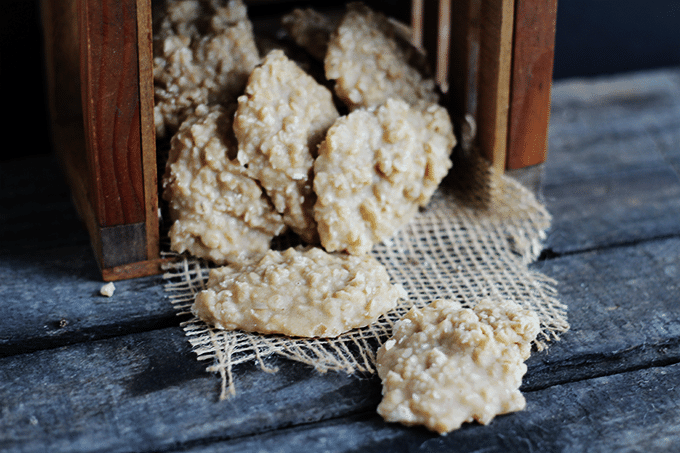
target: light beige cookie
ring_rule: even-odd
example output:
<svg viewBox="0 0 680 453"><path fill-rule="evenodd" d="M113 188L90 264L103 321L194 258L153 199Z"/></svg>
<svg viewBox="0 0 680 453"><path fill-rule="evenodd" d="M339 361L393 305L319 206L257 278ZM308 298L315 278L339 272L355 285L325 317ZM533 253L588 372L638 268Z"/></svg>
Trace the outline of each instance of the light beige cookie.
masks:
<svg viewBox="0 0 680 453"><path fill-rule="evenodd" d="M314 208L314 217L317 222L321 243L327 251L346 251L353 254L367 253L377 243L390 237L414 216L420 206L426 205L440 181L451 166L450 153L455 143L451 124L445 109L433 103L425 110L412 107L402 100L390 99L385 105L372 109L359 109L340 119L331 127L319 148L319 155L314 164L315 171L314 188L317 198Z"/></svg>
<svg viewBox="0 0 680 453"><path fill-rule="evenodd" d="M460 427L462 423L476 421L486 425L497 415L520 410L526 406L525 397L518 391L527 368L524 362L530 355L531 343L539 332L539 322L536 314L509 301L497 303L489 300L482 301L473 309L465 309L457 302L438 300L421 309L413 308L395 325L393 337L377 351L377 368L383 384L383 398L377 411L385 420L410 425L422 424L431 430L443 434Z"/></svg>
<svg viewBox="0 0 680 453"><path fill-rule="evenodd" d="M329 90L318 83L303 71L280 50L273 50L265 58L262 64L253 71L248 81L245 94L238 99L238 107L234 121L234 130L239 146L238 159L247 169L248 174L259 181L288 226L308 242L318 242L318 237L312 211L315 199L312 187L312 168L318 145L324 137L327 130L338 116Z"/></svg>
<svg viewBox="0 0 680 453"><path fill-rule="evenodd" d="M265 254L270 246L271 239L286 229L281 217L273 208L257 183L245 174L245 170L236 159L237 147L231 128L235 105L230 109L214 106L201 105L188 117L172 140L170 153L163 182L164 197L169 203L173 224L169 231L172 250L182 253L186 251L194 256L207 259L219 264L241 262L258 258Z"/></svg>
<svg viewBox="0 0 680 453"><path fill-rule="evenodd" d="M158 44L162 46L163 40L172 35L178 35L190 38L197 37L200 33L198 29L199 21L203 13L202 0L161 0L159 1L154 1L152 5L153 35L155 51Z"/></svg>
<svg viewBox="0 0 680 453"><path fill-rule="evenodd" d="M438 101L433 79L423 77L419 69L411 65L414 49L406 42L399 38L399 34L385 16L360 3L348 4L348 9L339 26L331 36L324 62L327 80L335 80L335 92L345 103L351 109L381 105L389 98L398 97L413 105L434 103Z"/></svg>
<svg viewBox="0 0 680 453"><path fill-rule="evenodd" d="M154 112L157 137L171 136L179 125L196 106L203 104L229 103L242 93L249 74L260 60L253 36L252 25L246 15L246 9L241 0L230 0L225 4L215 1L168 1L167 15L157 23L154 41L154 83L155 103Z"/></svg>
<svg viewBox="0 0 680 453"><path fill-rule="evenodd" d="M191 310L204 321L219 328L230 330L238 329L268 334L273 333L305 337L334 337L352 329L369 325L395 306L400 297L406 297L403 288L391 284L385 268L372 256L359 257L342 254L330 254L319 248L296 249L290 248L283 252L270 251L259 261L251 264L211 269L206 290L199 292Z"/></svg>

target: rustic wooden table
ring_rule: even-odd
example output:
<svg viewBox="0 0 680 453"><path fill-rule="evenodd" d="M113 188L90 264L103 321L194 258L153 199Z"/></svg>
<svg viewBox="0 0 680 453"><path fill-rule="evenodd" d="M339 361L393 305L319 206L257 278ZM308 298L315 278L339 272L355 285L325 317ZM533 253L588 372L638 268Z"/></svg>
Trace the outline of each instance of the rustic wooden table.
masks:
<svg viewBox="0 0 680 453"><path fill-rule="evenodd" d="M0 198L0 451L204 451L330 451L673 451L680 442L680 68L594 80L557 82L553 92L549 161L544 165L539 191L555 219L536 269L557 280L561 300L568 305L572 329L546 351L532 354L523 386L528 404L524 412L498 417L488 426L471 424L442 438L423 429L384 423L374 410L380 398L380 380L370 375L319 374L303 365L277 358L278 374L266 374L252 365L235 368L238 396L218 402L219 380L194 359L158 276L120 282L112 299L99 296L100 280L85 233L79 225L54 159L45 157L20 158L0 164Z"/></svg>

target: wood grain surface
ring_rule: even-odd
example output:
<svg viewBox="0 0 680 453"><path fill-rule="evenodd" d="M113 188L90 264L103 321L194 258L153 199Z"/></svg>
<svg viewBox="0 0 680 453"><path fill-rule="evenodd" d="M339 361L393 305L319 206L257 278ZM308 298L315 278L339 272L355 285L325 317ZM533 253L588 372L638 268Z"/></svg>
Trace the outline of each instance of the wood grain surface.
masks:
<svg viewBox="0 0 680 453"><path fill-rule="evenodd" d="M550 91L552 83L557 7L557 0L516 0L513 38L512 63L506 168L511 169L521 168L542 163L546 160L549 116L550 112Z"/></svg>
<svg viewBox="0 0 680 453"><path fill-rule="evenodd" d="M557 254L637 242L646 238L663 238L680 234L680 181L677 160L680 149L680 72L670 69L622 76L559 83L553 88L549 159L543 169L545 201L554 217L554 226L545 245Z"/></svg>
<svg viewBox="0 0 680 453"><path fill-rule="evenodd" d="M7 436L3 447L28 446L32 450L58 450L63 441L88 451L95 445L107 451L124 451L126 445L136 445L139 450L167 450L177 447L265 433L297 426L303 429L311 423L370 413L368 426L362 425L357 431L375 430L372 440L383 446L382 431L395 432L410 442L424 436L444 448L473 431L479 438L501 436L517 441L505 423L523 424L524 417L539 421L548 410L561 411L558 398L548 407L530 405L534 395L574 382L587 381L590 389L602 388L593 379L632 372L649 366L662 367L680 361L680 308L676 294L680 265L680 238L598 253L573 255L538 263L542 273L561 279L559 289L562 300L570 306L572 330L545 352L532 354L523 386L530 404L526 412L496 419L488 429L472 425L441 439L421 429L412 429L384 424L373 412L380 398L380 386L376 376L335 373L320 374L302 365L281 359L267 361L280 371L271 375L249 365L235 368L238 394L223 403L217 400L219 380L203 371L204 364L197 364L179 327L170 327L126 334L98 341L86 341L66 347L10 356L0 360L0 396L7 410L1 425ZM121 307L134 294L122 292L99 303ZM665 415L667 421L677 420L678 413ZM604 410L593 406L583 410Z"/></svg>
<svg viewBox="0 0 680 453"><path fill-rule="evenodd" d="M152 2L145 0L136 0L136 5L139 77L140 144L142 159L143 186L145 214L146 258L152 260L160 258L160 248L159 203L158 168L156 149L155 123L154 114L153 62L152 21ZM158 272L147 272L139 275L147 275Z"/></svg>
<svg viewBox="0 0 680 453"><path fill-rule="evenodd" d="M153 107L151 32L151 3L144 0L106 1L72 0L61 2L41 0L42 21L45 32L46 68L54 143L80 215L87 226L100 270L104 279L113 280L157 273L159 268L159 243L158 194ZM145 32L137 33L138 28Z"/></svg>
<svg viewBox="0 0 680 453"><path fill-rule="evenodd" d="M100 2L87 0L80 3L81 79L83 106L88 153L89 170L92 177L92 203L100 226L104 227L145 222L144 187L140 135L139 78L136 8L136 0L107 0Z"/></svg>
<svg viewBox="0 0 680 453"><path fill-rule="evenodd" d="M421 428L407 428L397 425L384 423L376 413L369 412L318 423L269 432L261 435L208 444L192 446L183 451L206 453L224 451L255 452L288 452L291 445L303 445L313 451L337 452L434 451L476 452L577 451L601 452L638 450L651 451L671 451L680 439L678 409L680 366L676 365L661 369L655 368L556 386L527 394L527 410L513 416L494 419L488 426L468 425L446 436L437 436Z"/></svg>
<svg viewBox="0 0 680 453"><path fill-rule="evenodd" d="M478 80L479 85L476 112L478 143L482 156L492 163L492 168L499 174L504 172L507 152L508 122L512 64L512 49L514 14L514 0L481 0L481 23Z"/></svg>

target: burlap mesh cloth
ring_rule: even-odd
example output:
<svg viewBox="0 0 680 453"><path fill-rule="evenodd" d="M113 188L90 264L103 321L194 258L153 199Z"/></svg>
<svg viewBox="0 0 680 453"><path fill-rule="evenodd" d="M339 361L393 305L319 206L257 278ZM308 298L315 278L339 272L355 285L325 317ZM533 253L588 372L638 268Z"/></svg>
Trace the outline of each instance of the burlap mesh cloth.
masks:
<svg viewBox="0 0 680 453"><path fill-rule="evenodd" d="M401 301L398 307L371 326L352 331L334 339L302 339L214 329L195 317L183 323L183 328L199 360L209 361L208 371L220 373L222 381L221 399L236 393L233 369L238 364L254 361L265 371L275 371L267 366L264 359L274 353L307 364L319 371L374 372L375 350L389 337L393 324L412 306L421 306L439 298L455 299L470 308L483 297L501 301L509 299L538 313L542 328L535 345L540 350L568 328L566 307L558 301L553 280L529 268L529 264L537 258L551 220L549 213L531 192L507 176L490 178L485 169L468 167L462 170L474 184L464 184L464 189L454 188L452 184L443 184L427 207L394 237L375 247L372 253L387 269L393 281L402 284L410 298ZM177 261L169 265L164 276L166 289L173 304L181 314L189 313L195 294L204 288L210 270L205 262L180 256Z"/></svg>

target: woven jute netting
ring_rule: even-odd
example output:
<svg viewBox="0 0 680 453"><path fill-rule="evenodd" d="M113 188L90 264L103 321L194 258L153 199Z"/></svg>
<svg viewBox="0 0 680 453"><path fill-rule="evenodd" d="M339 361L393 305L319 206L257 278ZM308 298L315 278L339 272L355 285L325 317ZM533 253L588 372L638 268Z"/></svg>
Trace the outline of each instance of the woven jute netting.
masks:
<svg viewBox="0 0 680 453"><path fill-rule="evenodd" d="M209 362L208 371L219 373L222 382L221 399L237 392L234 367L246 362L256 362L263 371L275 371L264 362L267 357L278 355L306 364L321 372L334 371L371 373L375 371L375 351L390 336L393 325L413 306L422 306L440 298L455 300L470 308L482 299L510 300L537 313L541 323L541 331L535 342L536 349L542 350L568 329L566 306L558 300L555 281L528 266L538 257L552 218L533 193L510 177L493 174L480 159L463 165L458 163L425 209L389 240L374 247L373 254L386 268L393 282L401 284L408 293L408 300L401 300L397 307L370 326L352 331L334 339L307 339L215 329L190 314L190 308L197 293L206 287L209 264L189 257L180 256L167 267L164 277L165 288L179 314L192 316L182 326L199 360ZM277 247L286 247L285 241Z"/></svg>

